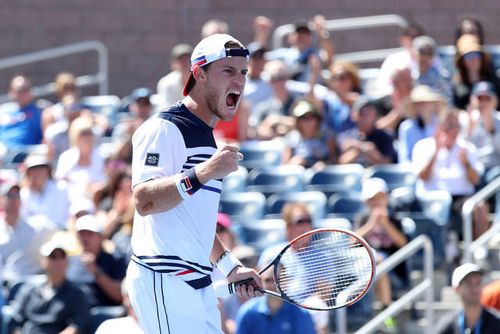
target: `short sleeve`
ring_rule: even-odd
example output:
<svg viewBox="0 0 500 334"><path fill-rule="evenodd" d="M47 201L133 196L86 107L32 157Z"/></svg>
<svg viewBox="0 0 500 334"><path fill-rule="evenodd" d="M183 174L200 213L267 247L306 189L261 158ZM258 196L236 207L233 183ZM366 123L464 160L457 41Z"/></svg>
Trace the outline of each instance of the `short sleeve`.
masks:
<svg viewBox="0 0 500 334"><path fill-rule="evenodd" d="M171 122L157 118L151 118L143 124L134 134L132 140L133 149L132 168L132 187L147 180L173 175L180 172L183 164L186 159L186 153L185 144L182 135L177 127Z"/></svg>

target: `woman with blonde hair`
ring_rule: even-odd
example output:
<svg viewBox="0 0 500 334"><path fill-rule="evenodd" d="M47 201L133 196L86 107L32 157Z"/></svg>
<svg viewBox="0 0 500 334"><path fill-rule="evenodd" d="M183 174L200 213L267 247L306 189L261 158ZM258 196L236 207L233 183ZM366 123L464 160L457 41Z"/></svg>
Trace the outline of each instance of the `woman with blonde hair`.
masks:
<svg viewBox="0 0 500 334"><path fill-rule="evenodd" d="M91 186L94 186L105 181L104 164L104 158L99 152L97 148L96 137L93 131L93 123L91 119L87 117L79 117L70 124L69 133L70 148L61 154L58 160L55 176L60 179L68 181L68 188L71 200L79 196L84 196L88 197Z"/></svg>

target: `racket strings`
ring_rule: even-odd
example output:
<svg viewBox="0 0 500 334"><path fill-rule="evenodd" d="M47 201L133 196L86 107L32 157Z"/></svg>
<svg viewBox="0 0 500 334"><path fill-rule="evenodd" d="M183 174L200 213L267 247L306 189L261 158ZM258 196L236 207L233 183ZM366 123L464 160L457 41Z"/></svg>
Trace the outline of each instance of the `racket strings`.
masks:
<svg viewBox="0 0 500 334"><path fill-rule="evenodd" d="M327 305L323 308L334 308L342 306L364 293L371 280L373 263L369 252L360 241L344 232L336 231L324 231L309 235L295 241L296 249L290 247L282 255L280 262L282 266L278 278L280 290L295 302L306 307L317 308L318 299Z"/></svg>

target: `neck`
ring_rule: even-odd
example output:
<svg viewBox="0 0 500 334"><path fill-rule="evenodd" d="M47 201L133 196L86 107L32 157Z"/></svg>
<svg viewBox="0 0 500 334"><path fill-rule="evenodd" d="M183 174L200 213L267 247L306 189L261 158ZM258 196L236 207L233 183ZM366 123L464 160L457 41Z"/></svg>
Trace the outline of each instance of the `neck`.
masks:
<svg viewBox="0 0 500 334"><path fill-rule="evenodd" d="M270 309L273 314L277 312L282 306L284 302L284 301L278 298L275 298L270 296L266 296L267 300L267 303Z"/></svg>
<svg viewBox="0 0 500 334"><path fill-rule="evenodd" d="M219 119L209 111L208 106L205 104L198 101L204 101L198 97L194 92L189 95L182 101L187 108L195 115L199 118L205 123L209 126L213 128L216 124ZM193 96L190 95L193 94Z"/></svg>
<svg viewBox="0 0 500 334"><path fill-rule="evenodd" d="M468 327L471 327L475 325L479 319L481 315L482 309L481 305L478 303L479 304L465 305L464 306L465 322Z"/></svg>
<svg viewBox="0 0 500 334"><path fill-rule="evenodd" d="M17 224L19 217L16 213L16 215L12 214L7 214L4 219L7 224L13 227L15 227Z"/></svg>
<svg viewBox="0 0 500 334"><path fill-rule="evenodd" d="M47 280L47 284L52 287L57 287L61 285L65 280L65 276L63 275L48 275Z"/></svg>

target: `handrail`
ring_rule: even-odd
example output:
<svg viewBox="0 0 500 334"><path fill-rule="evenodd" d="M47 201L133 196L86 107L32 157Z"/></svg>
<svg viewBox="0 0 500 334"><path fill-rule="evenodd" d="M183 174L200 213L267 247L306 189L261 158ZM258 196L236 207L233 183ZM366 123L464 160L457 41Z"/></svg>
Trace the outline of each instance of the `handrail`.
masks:
<svg viewBox="0 0 500 334"><path fill-rule="evenodd" d="M402 28L406 27L408 23L402 16L394 14L390 14L386 15L379 15L363 17L358 17L326 20L325 27L328 31L338 31L358 29L373 28L396 25ZM272 40L272 44L274 49L278 48L282 46L283 37L294 31L294 24L286 24L277 27L273 33ZM312 23L310 21L309 25L312 30L313 28Z"/></svg>
<svg viewBox="0 0 500 334"><path fill-rule="evenodd" d="M377 268L377 272L375 278L375 282L379 279L381 275L388 272L421 249L424 249L424 280L410 290L354 333L358 334L371 333L377 329L384 321L388 317L400 313L402 310L403 306L417 299L421 294L426 293L426 302L428 306L425 311L425 316L427 320L427 332L430 332L433 324L433 304L434 298L433 293L433 250L432 243L429 237L424 235L420 235L382 262ZM346 326L347 322L345 309L341 309L337 314L337 334L345 334L347 330Z"/></svg>
<svg viewBox="0 0 500 334"><path fill-rule="evenodd" d="M464 251L463 262L471 262L473 251L488 242L495 234L489 233L492 230L497 231L499 223L493 225L488 232L484 234L473 243L472 240L473 235L472 228L472 216L474 208L480 203L495 194L500 190L500 176L490 182L478 192L467 200L463 205L462 210Z"/></svg>
<svg viewBox="0 0 500 334"><path fill-rule="evenodd" d="M99 41L91 40L66 45L16 56L0 59L0 70L41 61L43 61L79 53L96 50L98 57L98 72L95 74L80 76L75 79L78 86L86 86L95 84L99 84L99 94L104 95L108 94L108 52L106 46ZM38 97L48 95L55 91L55 86L52 82L47 84L33 87L33 96ZM0 95L0 103L9 100L8 95Z"/></svg>

